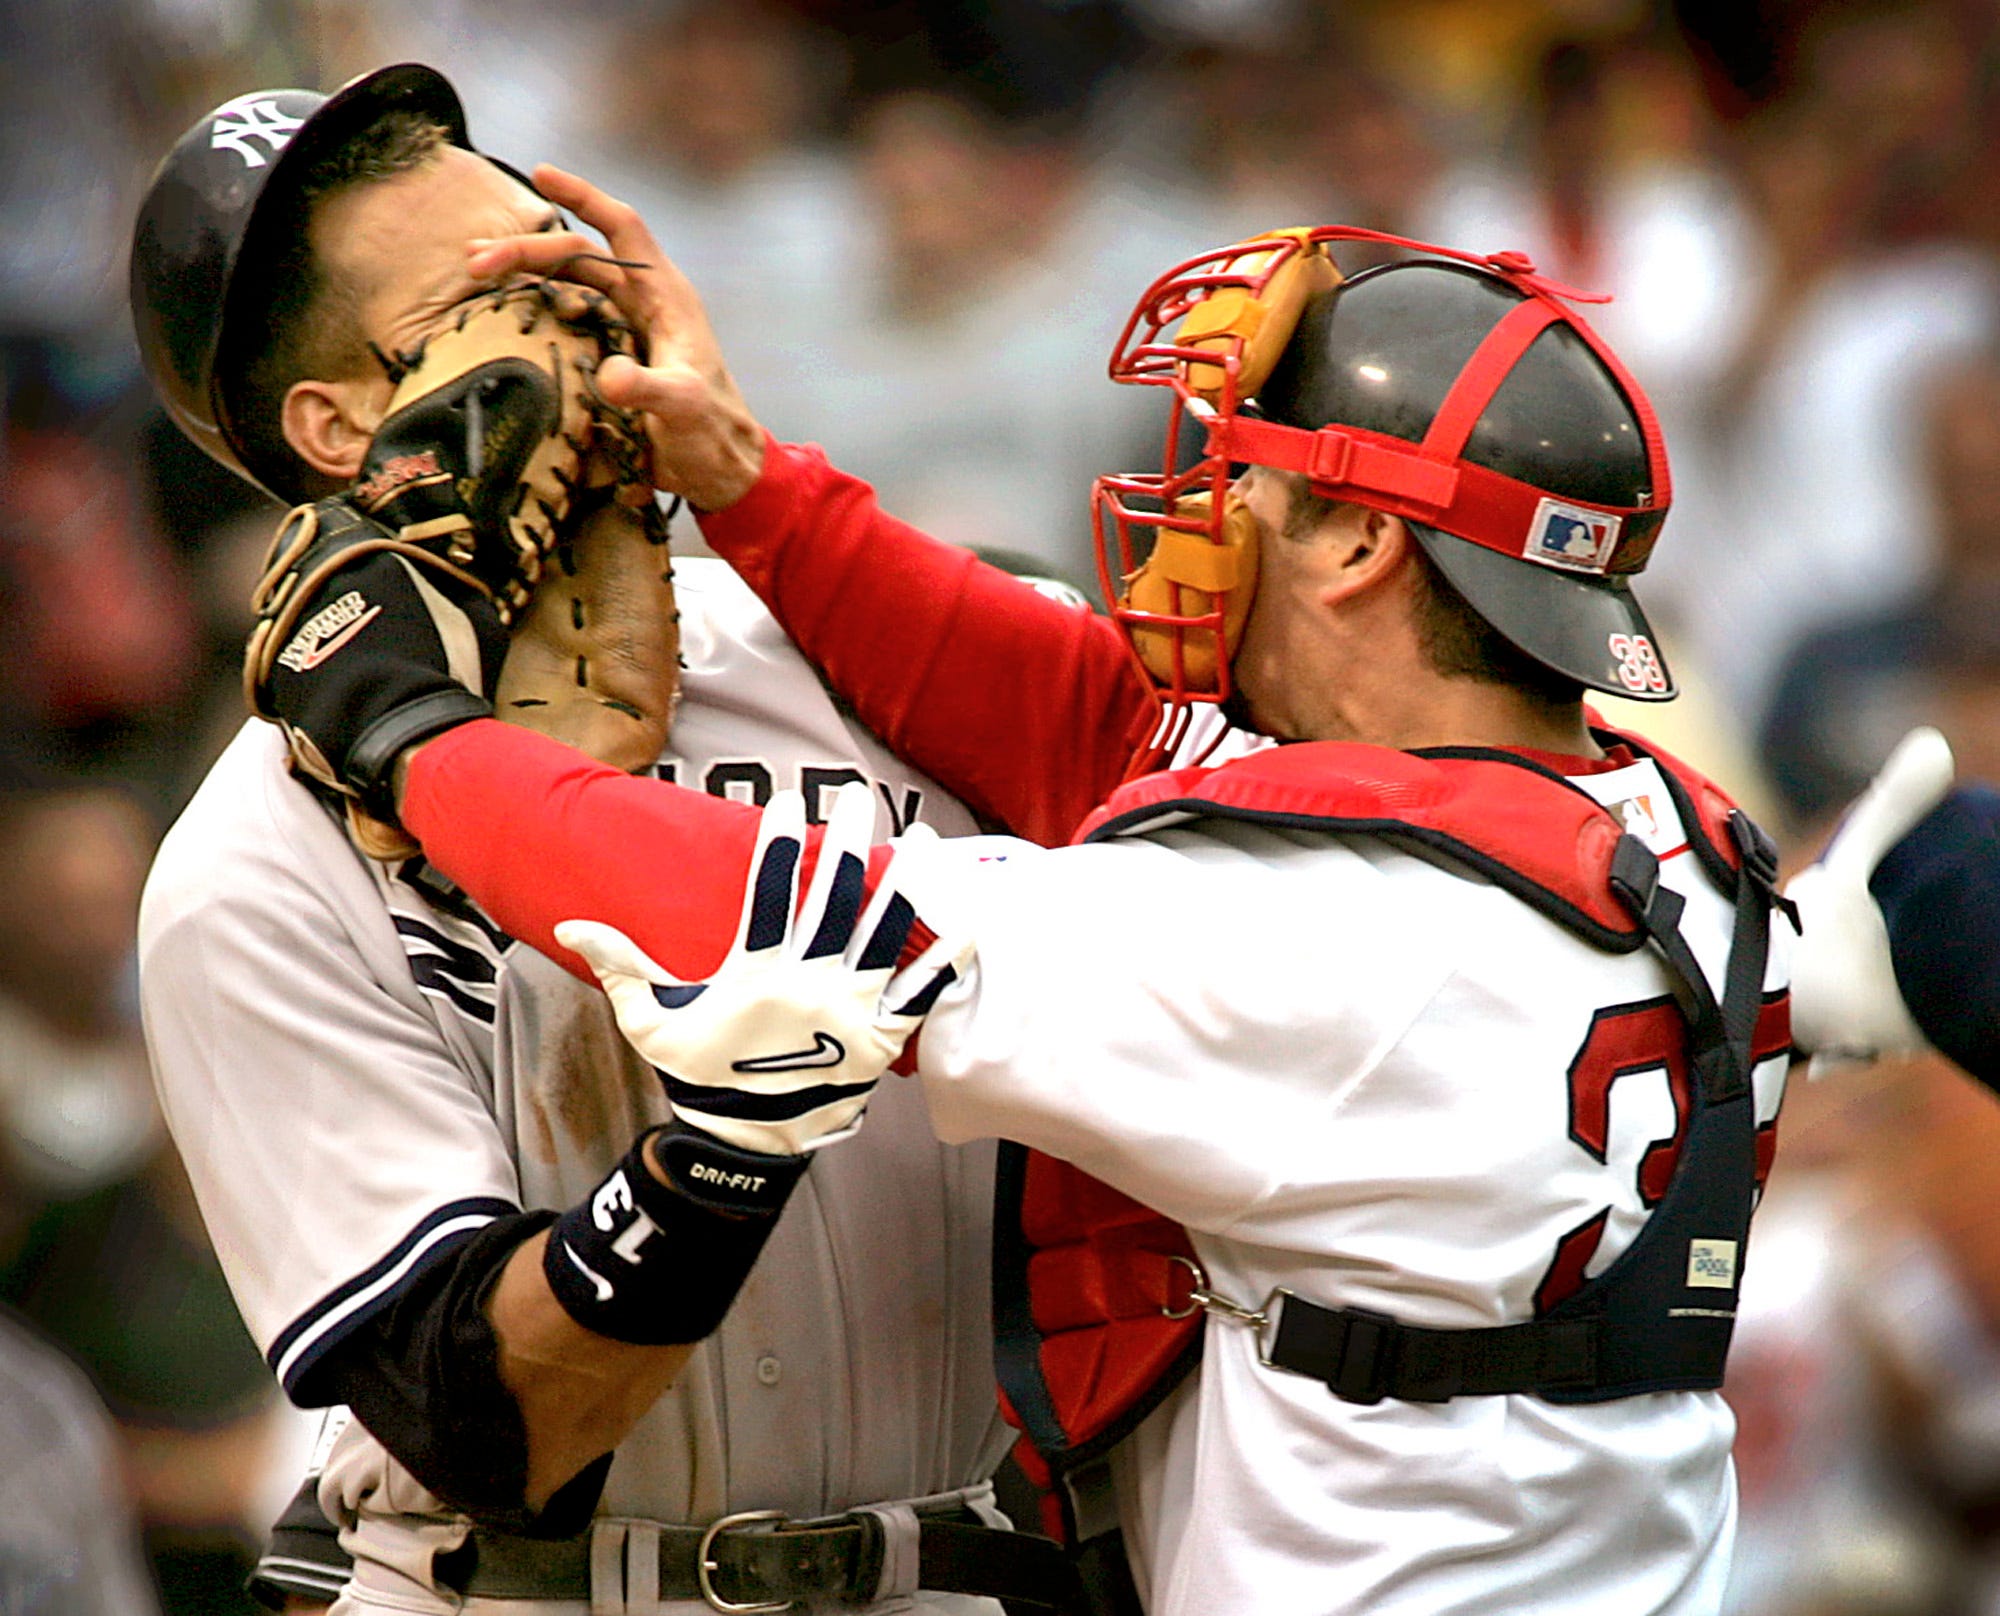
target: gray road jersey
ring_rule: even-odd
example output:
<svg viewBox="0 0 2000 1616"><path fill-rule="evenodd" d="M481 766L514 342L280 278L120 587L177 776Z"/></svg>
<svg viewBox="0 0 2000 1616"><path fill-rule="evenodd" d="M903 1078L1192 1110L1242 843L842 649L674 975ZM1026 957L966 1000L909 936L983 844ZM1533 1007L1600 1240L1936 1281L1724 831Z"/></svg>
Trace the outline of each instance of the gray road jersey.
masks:
<svg viewBox="0 0 2000 1616"><path fill-rule="evenodd" d="M216 1246L252 1333L287 1386L394 1291L436 1243L512 1208L567 1207L596 1184L642 1126L667 1116L659 1083L627 1049L601 996L505 936L421 866L374 866L354 853L334 819L285 772L279 732L253 722L234 741L161 846L141 917L142 992L157 1087ZM857 1140L825 1154L792 1202L730 1317L616 1455L603 1512L695 1523L749 1507L822 1514L854 1503L937 1493L987 1476L1007 1444L994 1413L987 1305L991 1151L939 1147L913 1086L886 1082ZM826 792L857 776L876 785L880 836L918 817L949 836L973 828L967 812L845 718L752 595L717 561L678 565L687 681L663 775L749 802L798 785L815 811ZM420 1489L343 1457L347 1504L428 1508Z"/></svg>

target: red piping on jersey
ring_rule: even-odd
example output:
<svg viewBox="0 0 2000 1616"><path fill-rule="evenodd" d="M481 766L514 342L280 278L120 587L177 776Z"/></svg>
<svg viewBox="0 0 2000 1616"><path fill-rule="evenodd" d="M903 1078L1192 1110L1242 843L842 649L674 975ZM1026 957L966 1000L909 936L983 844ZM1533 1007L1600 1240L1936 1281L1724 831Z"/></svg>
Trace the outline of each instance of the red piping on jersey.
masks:
<svg viewBox="0 0 2000 1616"><path fill-rule="evenodd" d="M1640 936L1631 916L1607 886L1611 855L1624 828L1588 794L1550 777L1540 759L1520 753L1429 755L1347 742L1309 742L1273 748L1215 768L1193 768L1152 775L1125 785L1080 827L1078 841L1145 828L1164 812L1191 812L1367 831L1429 843L1508 870L1604 935L1590 937L1602 947ZM1682 770L1704 837L1733 870L1736 854L1726 829L1727 800L1706 781Z"/></svg>

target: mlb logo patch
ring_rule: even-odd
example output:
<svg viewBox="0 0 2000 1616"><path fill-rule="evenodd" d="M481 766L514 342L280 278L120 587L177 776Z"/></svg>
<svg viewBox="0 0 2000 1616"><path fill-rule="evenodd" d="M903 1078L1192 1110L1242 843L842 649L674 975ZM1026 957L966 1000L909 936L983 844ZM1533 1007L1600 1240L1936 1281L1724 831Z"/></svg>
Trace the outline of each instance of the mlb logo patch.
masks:
<svg viewBox="0 0 2000 1616"><path fill-rule="evenodd" d="M1618 817L1625 831L1650 844L1659 836L1660 827L1651 796L1640 794L1609 805L1611 812Z"/></svg>
<svg viewBox="0 0 2000 1616"><path fill-rule="evenodd" d="M1621 525L1621 517L1544 498L1537 506L1523 558L1571 570L1602 572L1615 548Z"/></svg>

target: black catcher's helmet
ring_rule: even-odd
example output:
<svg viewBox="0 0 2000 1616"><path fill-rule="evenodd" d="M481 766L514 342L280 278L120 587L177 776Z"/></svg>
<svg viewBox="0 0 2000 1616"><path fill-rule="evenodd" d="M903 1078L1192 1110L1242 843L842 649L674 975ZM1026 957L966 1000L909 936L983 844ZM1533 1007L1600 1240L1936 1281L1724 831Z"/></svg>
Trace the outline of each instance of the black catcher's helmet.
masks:
<svg viewBox="0 0 2000 1616"><path fill-rule="evenodd" d="M314 160L391 110L414 111L443 127L454 144L472 150L460 99L443 76L421 64L398 64L358 77L330 96L302 89L263 90L237 96L203 117L181 138L160 165L138 213L131 254L130 293L139 349L148 374L177 426L221 464L283 498L290 494L282 466L257 464L230 416L229 381L218 364L242 339L244 291L265 270L271 253L262 232Z"/></svg>
<svg viewBox="0 0 2000 1616"><path fill-rule="evenodd" d="M1587 688L1658 701L1675 690L1628 582L1648 561L1671 497L1667 462L1656 420L1642 389L1569 304L1586 296L1543 280L1520 254L1479 257L1353 228L1274 231L1175 267L1142 296L1111 360L1114 381L1170 387L1176 396L1162 473L1100 478L1097 500L1107 594L1171 710L1229 695L1229 665L1255 586L1255 528L1228 493L1233 465L1254 464L1301 473L1316 493L1402 516L1439 570L1489 624L1530 658ZM1325 249L1341 239L1385 243L1425 254L1342 278ZM1178 443L1184 421L1205 431L1204 452L1190 463Z"/></svg>
<svg viewBox="0 0 2000 1616"><path fill-rule="evenodd" d="M1619 380L1568 319L1545 323L1522 348L1506 342L1479 377L1473 359L1516 309L1536 315L1535 299L1497 276L1459 264L1420 260L1373 268L1308 299L1294 336L1255 399L1266 419L1311 432L1335 423L1422 445L1430 440L1449 399L1469 419L1457 459L1538 491L1532 513L1445 510L1430 523L1412 514L1409 526L1441 572L1493 628L1533 659L1591 689L1662 700L1674 691L1655 647L1649 661L1632 647L1656 643L1627 581L1647 560L1664 514L1666 463Z"/></svg>

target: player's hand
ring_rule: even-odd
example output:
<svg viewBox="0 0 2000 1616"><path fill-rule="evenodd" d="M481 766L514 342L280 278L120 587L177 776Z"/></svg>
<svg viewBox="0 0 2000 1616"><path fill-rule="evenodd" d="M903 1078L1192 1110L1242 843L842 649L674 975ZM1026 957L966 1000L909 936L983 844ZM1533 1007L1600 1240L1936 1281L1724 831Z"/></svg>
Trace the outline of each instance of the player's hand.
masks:
<svg viewBox="0 0 2000 1616"><path fill-rule="evenodd" d="M603 399L621 408L642 411L648 422L655 484L704 512L725 509L748 491L762 473L766 437L733 382L697 291L668 259L636 211L579 177L547 164L536 167L532 179L540 193L604 236L602 243L573 230L478 240L470 245L467 268L477 279L495 281L522 273L572 280L607 294L645 339L646 364L616 356L603 362L596 379Z"/></svg>
<svg viewBox="0 0 2000 1616"><path fill-rule="evenodd" d="M1951 786L1954 764L1949 746L1936 729L1919 728L1905 736L1866 791L1856 800L1822 857L1787 884L1786 894L1799 908L1802 934L1792 973L1791 1009L1794 1044L1812 1054L1814 1075L1835 1064L1929 1048L1898 989L1884 917L1869 890L1869 880L1883 856L1941 801Z"/></svg>
<svg viewBox="0 0 2000 1616"><path fill-rule="evenodd" d="M877 1081L970 953L969 946L935 942L900 972L896 964L917 917L894 883L894 859L864 910L865 881L874 811L869 789L854 783L838 791L805 905L794 903L806 828L804 800L797 792L778 792L764 811L736 942L715 975L704 984L679 982L615 928L581 919L557 925L555 939L587 960L610 999L625 1037L660 1073L676 1117L739 1148L770 1154L799 1154L852 1135Z"/></svg>
<svg viewBox="0 0 2000 1616"><path fill-rule="evenodd" d="M259 588L256 626L246 651L245 684L252 710L283 725L298 765L315 778L357 799L370 812L393 824L388 775L397 754L414 742L491 711L487 698L506 651L507 637L493 605L477 587L444 564L420 565L421 553L390 548L387 534L339 497L293 511L274 548L278 559Z"/></svg>

